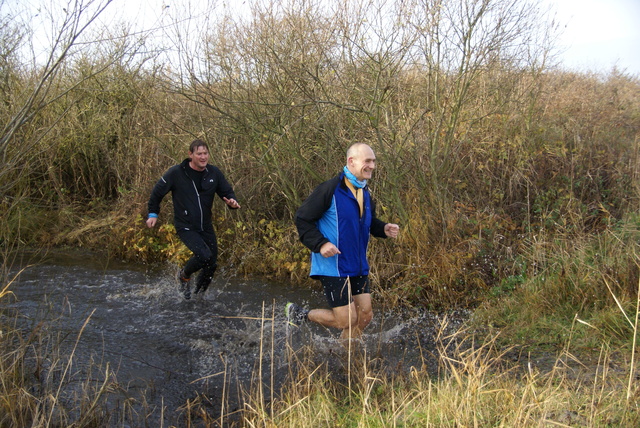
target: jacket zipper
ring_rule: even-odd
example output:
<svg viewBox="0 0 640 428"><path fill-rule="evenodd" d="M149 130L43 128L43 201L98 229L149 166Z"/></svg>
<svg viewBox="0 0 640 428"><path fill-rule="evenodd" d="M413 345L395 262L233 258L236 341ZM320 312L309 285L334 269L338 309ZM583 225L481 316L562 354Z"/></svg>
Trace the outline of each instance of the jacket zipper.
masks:
<svg viewBox="0 0 640 428"><path fill-rule="evenodd" d="M366 257L366 253L363 247L363 242L364 236L363 227L365 216L366 206L366 202L364 196L364 189L360 189L363 193L363 208L361 217L359 204L355 196L350 190L349 192L356 206L356 211L359 217L358 222L358 243L357 247L359 267L358 276L361 276L363 273L364 262L364 257Z"/></svg>
<svg viewBox="0 0 640 428"><path fill-rule="evenodd" d="M200 231L204 230L203 223L203 217L204 217L201 203L201 199L197 189L197 187L194 181L189 176L185 169L184 172L187 177L188 177L192 184L197 198L199 210L200 210ZM205 169L205 172L209 171Z"/></svg>
<svg viewBox="0 0 640 428"><path fill-rule="evenodd" d="M363 273L364 259L367 253L363 254L363 238L364 240L363 231L364 220L365 218L366 204L364 196L364 189L362 189L363 195L363 205L362 214L359 219L359 239L360 241L358 245L360 254L359 260L360 264L359 274L362 275ZM359 205L357 199L355 204L358 205L358 214L359 212Z"/></svg>
<svg viewBox="0 0 640 428"><path fill-rule="evenodd" d="M200 212L200 222L201 226L200 229L201 231L204 230L203 227L203 210L201 204L201 199L194 181L192 179L191 181L195 191L198 203L198 205Z"/></svg>

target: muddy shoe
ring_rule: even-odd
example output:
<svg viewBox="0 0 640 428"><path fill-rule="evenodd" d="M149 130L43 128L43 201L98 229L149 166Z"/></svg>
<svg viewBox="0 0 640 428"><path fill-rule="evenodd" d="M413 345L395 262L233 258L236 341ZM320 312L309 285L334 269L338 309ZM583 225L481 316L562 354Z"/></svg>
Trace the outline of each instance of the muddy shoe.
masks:
<svg viewBox="0 0 640 428"><path fill-rule="evenodd" d="M185 299L188 300L191 298L190 282L190 278L187 278L183 270L181 270L178 275L178 281L180 286L180 290L183 294Z"/></svg>
<svg viewBox="0 0 640 428"><path fill-rule="evenodd" d="M195 291L194 289L194 294L204 294L207 289L209 285L209 283L203 283L199 281L196 284Z"/></svg>
<svg viewBox="0 0 640 428"><path fill-rule="evenodd" d="M195 290L193 294L204 294L208 288L212 281L213 277L213 272L216 272L214 267L210 273L206 273L204 269L200 271L197 278Z"/></svg>
<svg viewBox="0 0 640 428"><path fill-rule="evenodd" d="M285 307L285 315L288 323L293 326L299 326L309 318L307 318L309 310L304 309L296 304L289 301Z"/></svg>

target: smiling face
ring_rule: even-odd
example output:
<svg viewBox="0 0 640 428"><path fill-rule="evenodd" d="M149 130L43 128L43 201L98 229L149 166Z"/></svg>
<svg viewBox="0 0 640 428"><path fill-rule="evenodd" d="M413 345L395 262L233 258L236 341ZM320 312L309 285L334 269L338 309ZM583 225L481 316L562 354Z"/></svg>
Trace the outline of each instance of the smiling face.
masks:
<svg viewBox="0 0 640 428"><path fill-rule="evenodd" d="M355 175L358 180L367 180L371 178L376 165L376 157L371 147L365 144L356 144L351 146L347 153L347 166L351 173Z"/></svg>
<svg viewBox="0 0 640 428"><path fill-rule="evenodd" d="M193 169L197 171L203 171L208 163L209 157L209 152L206 146L196 146L193 152L189 150L189 155L190 161L189 166Z"/></svg>

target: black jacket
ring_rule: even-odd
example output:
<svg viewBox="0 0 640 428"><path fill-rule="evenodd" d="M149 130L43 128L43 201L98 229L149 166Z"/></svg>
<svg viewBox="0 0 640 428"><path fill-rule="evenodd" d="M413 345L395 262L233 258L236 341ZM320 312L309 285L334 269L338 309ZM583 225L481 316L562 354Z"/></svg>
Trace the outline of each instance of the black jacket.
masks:
<svg viewBox="0 0 640 428"><path fill-rule="evenodd" d="M212 229L212 207L215 194L222 198L236 199L233 189L218 167L208 164L202 177L201 187L202 191L198 192L196 185L187 173L188 165L191 159L185 159L182 163L174 166L167 170L153 188L148 204L149 213L159 214L161 201L167 193L171 190L174 209L174 224L177 230L185 229L199 231Z"/></svg>

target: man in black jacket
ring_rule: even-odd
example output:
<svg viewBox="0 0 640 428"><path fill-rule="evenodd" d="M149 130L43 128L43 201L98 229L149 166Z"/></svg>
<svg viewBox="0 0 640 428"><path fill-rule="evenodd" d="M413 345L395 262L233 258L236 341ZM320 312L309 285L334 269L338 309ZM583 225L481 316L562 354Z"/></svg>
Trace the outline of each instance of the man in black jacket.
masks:
<svg viewBox="0 0 640 428"><path fill-rule="evenodd" d="M215 166L208 164L210 150L204 141L197 139L192 142L189 148L189 158L167 170L153 188L148 204L148 218L146 222L147 227L152 228L156 225L160 208L160 204L165 195L171 191L174 210L174 224L178 235L182 242L194 253L177 276L185 299L191 299L190 278L195 272L200 271L196 283L195 294L206 291L211 282L217 266L218 249L216 236L212 223L212 205L216 194L232 209L240 208L232 188L220 170Z"/></svg>

